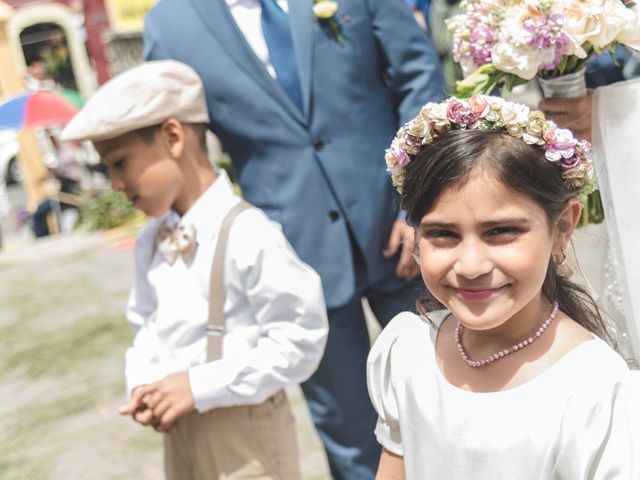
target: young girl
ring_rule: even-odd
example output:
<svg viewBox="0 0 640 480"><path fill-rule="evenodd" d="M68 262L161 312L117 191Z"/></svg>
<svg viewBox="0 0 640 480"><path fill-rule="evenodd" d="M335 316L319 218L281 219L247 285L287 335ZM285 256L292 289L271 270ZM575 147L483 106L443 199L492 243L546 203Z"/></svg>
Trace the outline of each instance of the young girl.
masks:
<svg viewBox="0 0 640 480"><path fill-rule="evenodd" d="M368 382L371 399L379 415L375 433L383 448L377 479L459 480L544 479L640 479L640 372L633 372L610 345L614 344L590 296L566 278L564 253L581 213L580 198L593 190L592 165L587 156L589 145L544 118L542 113L495 97L475 96L467 102L452 98L440 104L427 104L418 116L399 131L385 157L409 220L416 228L416 257L428 290L444 309L419 316L406 312L393 319L377 340L368 358Z"/></svg>

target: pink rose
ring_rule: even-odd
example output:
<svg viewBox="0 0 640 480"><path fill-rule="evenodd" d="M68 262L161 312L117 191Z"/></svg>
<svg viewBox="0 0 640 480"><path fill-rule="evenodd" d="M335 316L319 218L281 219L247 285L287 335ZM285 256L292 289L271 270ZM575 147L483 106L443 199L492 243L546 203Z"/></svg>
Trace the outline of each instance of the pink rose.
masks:
<svg viewBox="0 0 640 480"><path fill-rule="evenodd" d="M491 108L485 97L482 95L473 95L469 100L469 105L473 112L477 114L480 118L484 118L487 115Z"/></svg>
<svg viewBox="0 0 640 480"><path fill-rule="evenodd" d="M466 126L474 123L478 119L479 115L472 110L468 105L460 101L455 100L448 105L447 110L447 116L450 121L457 124L461 126Z"/></svg>

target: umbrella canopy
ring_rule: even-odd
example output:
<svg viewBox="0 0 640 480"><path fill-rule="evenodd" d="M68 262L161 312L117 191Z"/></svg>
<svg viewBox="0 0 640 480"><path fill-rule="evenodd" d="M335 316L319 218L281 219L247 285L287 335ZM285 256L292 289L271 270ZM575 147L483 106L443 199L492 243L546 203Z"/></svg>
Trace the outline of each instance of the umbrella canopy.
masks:
<svg viewBox="0 0 640 480"><path fill-rule="evenodd" d="M0 129L10 129L19 130L25 128L47 128L52 126L65 124L77 113L77 108L60 95L51 91L41 90L42 91L26 92L9 99L0 105Z"/></svg>
<svg viewBox="0 0 640 480"><path fill-rule="evenodd" d="M79 92L75 90L65 87L61 87L56 91L61 95L68 101L78 109L82 108L84 104L84 100Z"/></svg>

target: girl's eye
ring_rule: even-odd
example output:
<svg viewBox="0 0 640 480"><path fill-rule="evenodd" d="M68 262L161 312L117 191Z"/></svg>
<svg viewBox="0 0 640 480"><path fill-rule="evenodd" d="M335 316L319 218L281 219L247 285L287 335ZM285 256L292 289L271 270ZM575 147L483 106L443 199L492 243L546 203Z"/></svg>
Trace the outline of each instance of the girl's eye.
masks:
<svg viewBox="0 0 640 480"><path fill-rule="evenodd" d="M424 237L432 243L432 244L441 246L448 245L454 243L458 239L458 235L454 232L445 230L432 230L424 233Z"/></svg>
<svg viewBox="0 0 640 480"><path fill-rule="evenodd" d="M517 235L523 231L520 228L505 226L503 227L498 227L494 228L487 232L487 235L491 237L513 237Z"/></svg>
<svg viewBox="0 0 640 480"><path fill-rule="evenodd" d="M436 230L432 231L429 231L424 234L428 238L439 238L452 237L456 235L452 232L444 230Z"/></svg>

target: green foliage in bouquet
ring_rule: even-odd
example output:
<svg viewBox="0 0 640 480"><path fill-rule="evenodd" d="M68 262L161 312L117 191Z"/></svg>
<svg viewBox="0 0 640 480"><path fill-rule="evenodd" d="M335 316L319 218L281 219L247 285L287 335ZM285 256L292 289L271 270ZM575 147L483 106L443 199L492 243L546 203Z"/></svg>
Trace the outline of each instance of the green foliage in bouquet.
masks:
<svg viewBox="0 0 640 480"><path fill-rule="evenodd" d="M587 198L583 200L583 208L581 217L578 226L581 227L591 224L596 224L604 222L604 211L599 190L594 190Z"/></svg>
<svg viewBox="0 0 640 480"><path fill-rule="evenodd" d="M108 190L103 193L84 205L81 209L81 228L92 231L115 228L136 217L139 213L127 199L123 193L111 190Z"/></svg>

